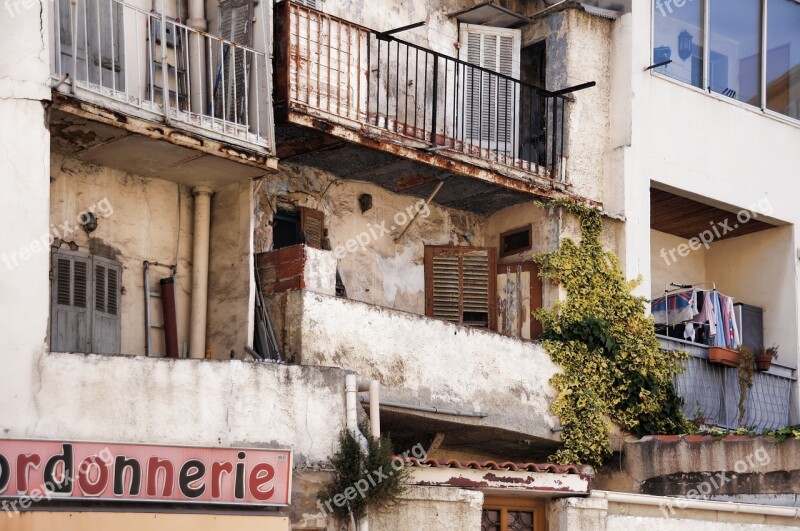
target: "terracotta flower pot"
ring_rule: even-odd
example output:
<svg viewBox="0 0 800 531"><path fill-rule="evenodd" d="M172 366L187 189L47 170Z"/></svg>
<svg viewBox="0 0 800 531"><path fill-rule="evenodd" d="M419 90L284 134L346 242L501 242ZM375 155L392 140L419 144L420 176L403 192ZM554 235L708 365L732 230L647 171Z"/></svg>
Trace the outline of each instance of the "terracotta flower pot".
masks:
<svg viewBox="0 0 800 531"><path fill-rule="evenodd" d="M768 354L766 355L755 355L755 363L757 371L767 371L770 369L773 357Z"/></svg>
<svg viewBox="0 0 800 531"><path fill-rule="evenodd" d="M737 367L739 364L739 351L722 347L709 347L709 362L712 363L719 364L730 367Z"/></svg>

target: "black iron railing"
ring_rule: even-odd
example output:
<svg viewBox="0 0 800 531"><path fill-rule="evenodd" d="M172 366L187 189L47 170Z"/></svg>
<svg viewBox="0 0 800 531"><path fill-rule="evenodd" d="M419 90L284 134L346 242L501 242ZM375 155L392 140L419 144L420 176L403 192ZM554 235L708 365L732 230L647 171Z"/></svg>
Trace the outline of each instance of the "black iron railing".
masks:
<svg viewBox="0 0 800 531"><path fill-rule="evenodd" d="M287 94L285 104L358 122L425 143L434 151L449 151L561 180L563 172L565 98L506 75L340 19L301 5L283 2L277 8L277 32L279 56L277 88ZM512 58L499 55L497 60L510 62Z"/></svg>

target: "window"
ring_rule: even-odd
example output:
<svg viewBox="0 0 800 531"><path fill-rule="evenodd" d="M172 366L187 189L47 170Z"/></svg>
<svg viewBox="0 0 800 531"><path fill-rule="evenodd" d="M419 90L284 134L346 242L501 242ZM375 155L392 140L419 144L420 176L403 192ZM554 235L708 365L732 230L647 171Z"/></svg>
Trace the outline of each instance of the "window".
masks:
<svg viewBox="0 0 800 531"><path fill-rule="evenodd" d="M769 110L796 119L800 119L800 2L795 0L689 0L679 3L673 0L653 0L654 32L653 64L671 60L670 64L660 67L656 71L676 79L760 108Z"/></svg>
<svg viewBox="0 0 800 531"><path fill-rule="evenodd" d="M503 257L532 249L531 226L527 226L512 230L501 234L500 239L501 246L500 249L500 256Z"/></svg>
<svg viewBox="0 0 800 531"><path fill-rule="evenodd" d="M518 108L518 93L517 84L504 77L496 76L482 70L467 67L465 72L464 107L464 122L465 137L473 143L499 152L516 153L516 135ZM465 43L460 47L460 60L515 79L520 79L520 50L521 34L520 30L480 26L464 24Z"/></svg>
<svg viewBox="0 0 800 531"><path fill-rule="evenodd" d="M482 513L481 531L539 531L545 529L544 500L525 498L514 498L492 497L486 496Z"/></svg>
<svg viewBox="0 0 800 531"><path fill-rule="evenodd" d="M709 8L710 37L709 80L708 86L710 90L755 106L761 106L760 90L761 10L760 0L710 0Z"/></svg>
<svg viewBox="0 0 800 531"><path fill-rule="evenodd" d="M120 350L120 312L121 266L118 262L93 255L59 250L52 253L51 337L51 350L58 352L74 352L119 354Z"/></svg>
<svg viewBox="0 0 800 531"><path fill-rule="evenodd" d="M654 0L654 64L669 60L673 62L657 70L668 76L700 88L702 84L704 29L704 8L702 0L687 1L680 9L671 2L666 0Z"/></svg>
<svg viewBox="0 0 800 531"><path fill-rule="evenodd" d="M325 236L324 221L324 214L320 211L304 207L300 207L298 212L279 208L273 219L273 249L279 249L302 243L311 247L322 249Z"/></svg>
<svg viewBox="0 0 800 531"><path fill-rule="evenodd" d="M496 249L486 248L455 246L426 246L425 250L426 316L439 318L463 325L496 329Z"/></svg>
<svg viewBox="0 0 800 531"><path fill-rule="evenodd" d="M767 9L767 56L766 60L767 88L767 108L774 111L796 119L800 119L800 5L789 0L768 0Z"/></svg>

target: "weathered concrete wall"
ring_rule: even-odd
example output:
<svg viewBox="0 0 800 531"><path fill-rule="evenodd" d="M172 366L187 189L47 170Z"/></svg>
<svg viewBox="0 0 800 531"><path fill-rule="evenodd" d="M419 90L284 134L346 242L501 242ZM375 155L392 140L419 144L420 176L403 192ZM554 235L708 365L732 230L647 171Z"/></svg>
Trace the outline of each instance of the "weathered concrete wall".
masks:
<svg viewBox="0 0 800 531"><path fill-rule="evenodd" d="M121 353L139 355L145 354L145 325L143 261L178 265L176 291L179 350L188 340L191 293L192 220L193 200L190 188L166 181L147 178L81 162L54 154L51 157L52 171L50 221L62 239L76 242L79 252L96 254L119 261L122 265L121 322ZM77 227L79 214L92 208L99 217L97 229L91 233ZM159 292L158 280L171 274L167 268L152 267L150 289ZM155 330L151 333L154 355L165 355L162 331ZM160 298L151 300L152 323L163 323ZM67 222L72 232L66 233L60 226Z"/></svg>
<svg viewBox="0 0 800 531"><path fill-rule="evenodd" d="M362 379L378 379L384 387L382 399L452 409L487 412L489 416L485 419L459 418L460 423L503 429L549 441L559 441L560 435L551 430L557 426L557 419L548 411L556 393L548 381L558 370L540 344L477 329L462 327L446 322L339 298L325 296L305 291L294 291L271 299L271 315L284 315L275 324L278 335L285 338L284 353L302 364L340 367L357 372Z"/></svg>
<svg viewBox="0 0 800 531"><path fill-rule="evenodd" d="M0 224L3 228L0 237L0 334L3 339L3 351L0 357L0 373L6 376L0 401L0 437L21 436L30 421L34 405L31 390L35 385L34 370L37 359L46 347L49 295L48 283L49 255L47 249L50 162L48 157L49 133L47 126L47 108L51 90L46 85L49 74L46 40L41 33L48 22L40 11L41 3L35 2L31 7L15 10L13 16L4 8L0 20L3 53L0 53Z"/></svg>
<svg viewBox="0 0 800 531"><path fill-rule="evenodd" d="M332 248L343 247L345 251L339 262L339 267L349 298L367 303L424 314L424 270L423 261L425 245L484 245L484 218L461 211L430 205L426 212L417 198L395 194L375 185L357 181L337 180L333 175L310 167L283 163L280 172L263 180L256 203L255 240L256 253L269 250L272 242L271 216L281 203L312 208L323 211ZM415 213L415 205L420 205L420 216L398 244L394 240L406 226L396 221L409 218L408 213ZM373 196L373 208L363 214L359 207L358 198L363 192ZM347 251L348 242L352 242L353 252ZM366 242L363 246L358 241Z"/></svg>
<svg viewBox="0 0 800 531"><path fill-rule="evenodd" d="M682 439L674 436L655 436L627 442L622 450L622 467L609 467L598 475L595 487L603 489L612 489L635 493L706 499L752 501L777 505L800 505L800 441L791 439L779 444L766 437L730 437L719 441L709 436L688 436Z"/></svg>
<svg viewBox="0 0 800 531"><path fill-rule="evenodd" d="M431 487L411 486L401 497L396 506L371 514L369 518L370 529L378 531L417 531L422 529L477 530L481 529L481 514L484 496L482 492L448 487Z"/></svg>
<svg viewBox="0 0 800 531"><path fill-rule="evenodd" d="M344 371L336 369L279 365L236 361L174 360L139 357L51 353L43 356L36 369L36 411L24 429L14 434L23 437L162 444L294 448L296 465L326 461L336 448L338 436L345 424Z"/></svg>
<svg viewBox="0 0 800 531"><path fill-rule="evenodd" d="M668 499L664 499L663 506L645 504L641 502L620 502L597 498L566 498L550 500L548 504L548 528L552 531L561 531L577 529L584 531L649 531L653 529L675 531L705 531L710 528L728 531L756 531L779 530L798 527L797 520L789 517L721 511L712 507L698 508L671 508ZM602 494L615 495L611 492Z"/></svg>
<svg viewBox="0 0 800 531"><path fill-rule="evenodd" d="M207 343L215 359L229 359L232 349L240 360L245 357L244 346L252 346L255 285L253 269L252 224L252 184L248 182L228 185L214 192L211 202L211 225L210 238Z"/></svg>

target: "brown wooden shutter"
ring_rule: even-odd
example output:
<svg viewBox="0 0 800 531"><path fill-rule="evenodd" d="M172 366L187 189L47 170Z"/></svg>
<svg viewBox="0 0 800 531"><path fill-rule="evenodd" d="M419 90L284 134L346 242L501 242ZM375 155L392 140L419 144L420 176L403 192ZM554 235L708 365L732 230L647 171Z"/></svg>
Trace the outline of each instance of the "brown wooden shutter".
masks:
<svg viewBox="0 0 800 531"><path fill-rule="evenodd" d="M306 245L312 247L319 249L323 249L324 231L324 213L320 211L308 208L300 207L301 219L301 228Z"/></svg>
<svg viewBox="0 0 800 531"><path fill-rule="evenodd" d="M494 329L496 325L496 250L492 248L482 248L451 246L425 246L426 316L443 319L460 324Z"/></svg>

